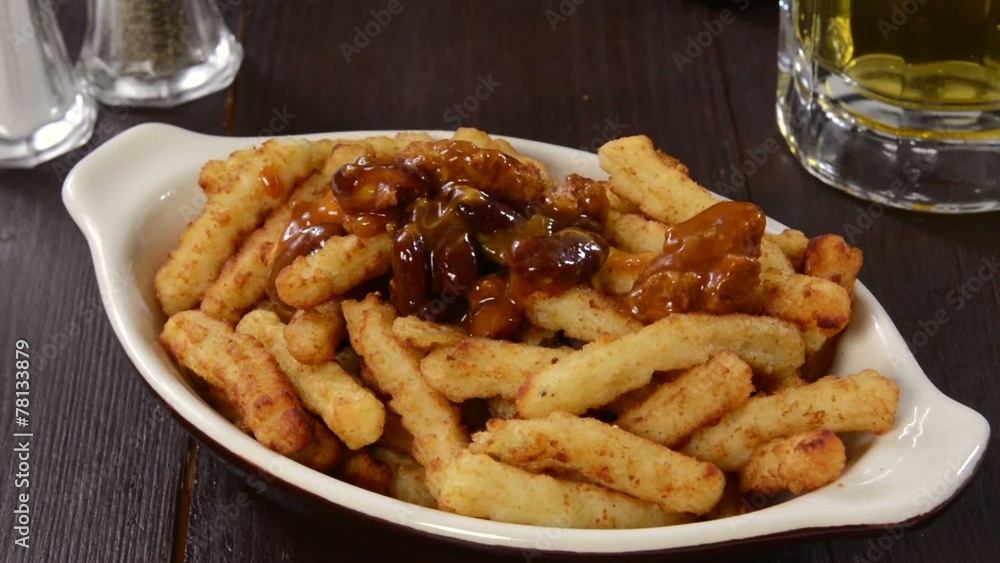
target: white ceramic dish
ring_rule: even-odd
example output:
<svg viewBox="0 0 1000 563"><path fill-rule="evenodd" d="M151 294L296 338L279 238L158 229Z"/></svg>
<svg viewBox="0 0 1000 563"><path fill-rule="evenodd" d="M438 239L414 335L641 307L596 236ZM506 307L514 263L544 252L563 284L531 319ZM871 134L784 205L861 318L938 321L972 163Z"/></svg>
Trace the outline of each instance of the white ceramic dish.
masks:
<svg viewBox="0 0 1000 563"><path fill-rule="evenodd" d="M156 340L164 319L155 301L151 280L187 223L204 204L196 181L201 167L207 159L220 158L261 139L211 137L160 124L145 124L121 133L81 161L67 178L63 190L64 203L89 242L103 300L115 333L150 389L186 427L244 470L265 471L304 499L329 503L414 531L475 544L512 549L588 553L620 553L700 549L777 538L913 524L941 508L969 481L983 456L989 437L989 424L980 414L944 396L926 377L886 313L866 288L858 283L854 318L842 341L831 372L843 375L871 366L895 380L902 391L895 428L884 436L849 438L849 467L835 484L745 516L665 528L603 531L546 528L491 522L409 505L347 484L290 461L264 448L212 410L192 389ZM546 163L554 175L576 172L595 177L604 177L593 154L531 141L509 139L517 149ZM356 132L317 135L313 137L358 138L386 132ZM784 226L770 220L769 229L780 229Z"/></svg>

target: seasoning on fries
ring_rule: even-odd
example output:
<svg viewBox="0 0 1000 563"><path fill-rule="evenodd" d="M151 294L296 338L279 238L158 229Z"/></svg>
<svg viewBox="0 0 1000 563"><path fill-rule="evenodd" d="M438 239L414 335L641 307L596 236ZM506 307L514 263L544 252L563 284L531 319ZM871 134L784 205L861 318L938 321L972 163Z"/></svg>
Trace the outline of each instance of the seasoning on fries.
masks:
<svg viewBox="0 0 1000 563"><path fill-rule="evenodd" d="M870 369L842 377L827 374L838 337L850 320L861 252L833 234L809 239L799 230L767 235L763 211L748 202L721 202L690 178L687 168L642 137L621 138L600 147L599 162L611 178L551 177L543 163L517 152L511 144L474 129L460 129L448 140L413 132L358 140L276 140L206 163L198 181L209 200L156 276L156 292L168 319L160 337L165 348L198 379L208 401L267 448L334 477L400 500L478 518L566 528L633 528L673 525L739 513L727 504L741 491L805 493L837 481L848 460L839 432L887 432L893 427L900 393L892 380Z"/></svg>

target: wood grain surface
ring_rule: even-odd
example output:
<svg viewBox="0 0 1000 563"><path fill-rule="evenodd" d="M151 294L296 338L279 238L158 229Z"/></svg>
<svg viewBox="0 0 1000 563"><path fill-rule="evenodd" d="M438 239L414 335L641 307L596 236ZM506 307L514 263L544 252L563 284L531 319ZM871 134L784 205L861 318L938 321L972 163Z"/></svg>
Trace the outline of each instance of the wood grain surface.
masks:
<svg viewBox="0 0 1000 563"><path fill-rule="evenodd" d="M0 489L5 525L0 528L3 561L528 561L549 559L536 553L502 557L390 532L350 520L320 519L275 502L192 439L149 395L115 337L101 305L87 245L61 204L60 189L66 173L82 156L118 132L145 121L160 121L211 134L283 134L364 129L451 129L459 125L590 150L613 137L643 133L688 165L695 180L735 198L758 203L773 217L808 234L842 233L866 253L861 279L889 312L932 381L947 395L983 413L996 428L1000 390L1000 275L986 281L959 307L946 296L975 278L982 262L1000 256L1000 214L945 218L879 209L825 187L806 173L787 151L774 122L777 3L736 1L605 1L401 2L403 9L358 52L345 56L341 48L388 2L216 0L247 52L233 88L171 110L102 109L94 139L81 149L30 171L0 171L0 356L5 374L0 411L6 430L0 440L8 475ZM743 550L734 555L745 561L1000 562L1000 537L991 528L1000 516L1000 459L995 432L978 477L946 510L927 525L860 538L787 543ZM14 472L13 351L17 338L32 345L31 414L31 548L13 546ZM679 67L671 57L727 9L735 19L690 63ZM72 54L78 50L85 22L85 2L58 3L58 16ZM732 167L771 142L781 147L741 185L731 183ZM928 323L945 310L948 321L932 331Z"/></svg>

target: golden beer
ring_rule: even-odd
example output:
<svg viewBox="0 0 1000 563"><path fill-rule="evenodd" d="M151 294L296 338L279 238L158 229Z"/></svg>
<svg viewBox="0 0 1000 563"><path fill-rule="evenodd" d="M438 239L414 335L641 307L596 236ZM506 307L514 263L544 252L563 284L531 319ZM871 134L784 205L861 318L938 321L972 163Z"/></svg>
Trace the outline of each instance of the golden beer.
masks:
<svg viewBox="0 0 1000 563"><path fill-rule="evenodd" d="M843 73L860 91L898 104L929 109L995 109L1000 107L1000 2L984 0L802 0L795 15L798 39L809 53L832 71Z"/></svg>
<svg viewBox="0 0 1000 563"><path fill-rule="evenodd" d="M781 13L777 112L779 129L804 167L824 182L859 197L902 208L947 213L981 212L1000 209L1000 0L780 0Z"/></svg>

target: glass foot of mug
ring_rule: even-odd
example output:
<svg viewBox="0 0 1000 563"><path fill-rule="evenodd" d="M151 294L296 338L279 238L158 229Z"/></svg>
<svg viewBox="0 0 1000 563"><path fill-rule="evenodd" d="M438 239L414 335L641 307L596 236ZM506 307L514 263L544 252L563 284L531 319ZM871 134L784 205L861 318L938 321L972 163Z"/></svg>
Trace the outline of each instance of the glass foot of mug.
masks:
<svg viewBox="0 0 1000 563"><path fill-rule="evenodd" d="M0 138L0 168L30 168L59 156L85 144L93 133L97 114L96 103L89 95L77 93L66 111L59 119L45 124L26 137L15 139Z"/></svg>
<svg viewBox="0 0 1000 563"><path fill-rule="evenodd" d="M876 124L870 125L835 99L818 94L796 82L791 74L781 71L778 85L777 112L778 125L792 152L809 172L827 184L857 197L898 208L935 213L974 213L1000 210L1000 139L985 132L980 139L960 141L930 138L926 135L905 136L889 132Z"/></svg>

